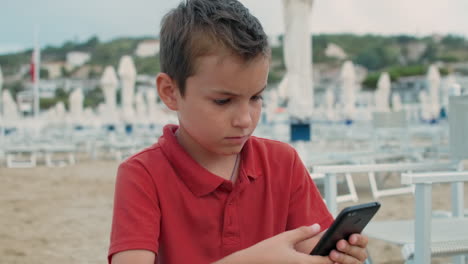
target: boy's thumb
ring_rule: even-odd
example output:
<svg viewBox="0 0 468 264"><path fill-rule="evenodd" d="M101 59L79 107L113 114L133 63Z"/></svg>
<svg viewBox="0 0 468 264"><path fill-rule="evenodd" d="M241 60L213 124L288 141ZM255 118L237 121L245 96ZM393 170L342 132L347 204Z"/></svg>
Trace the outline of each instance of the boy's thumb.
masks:
<svg viewBox="0 0 468 264"><path fill-rule="evenodd" d="M295 244L310 238L314 236L320 232L320 226L319 224L315 224L311 226L303 226L293 230L288 231L288 237L289 241L293 244Z"/></svg>

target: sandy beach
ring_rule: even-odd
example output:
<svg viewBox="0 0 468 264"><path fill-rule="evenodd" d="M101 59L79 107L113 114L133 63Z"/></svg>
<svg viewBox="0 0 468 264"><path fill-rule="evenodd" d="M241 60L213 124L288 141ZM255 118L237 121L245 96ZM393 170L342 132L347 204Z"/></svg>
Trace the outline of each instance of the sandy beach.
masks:
<svg viewBox="0 0 468 264"><path fill-rule="evenodd" d="M117 161L82 161L75 165L61 168L50 168L42 166L31 169L8 169L0 166L0 206L1 210L0 225L0 263L14 264L19 263L51 264L66 263L71 264L86 263L90 264L105 263L108 246L112 214L112 208L115 176L118 165ZM413 197L409 194L380 199L382 207L375 219L380 220L413 218ZM390 264L403 263L399 248L383 242L371 240L368 249L375 264ZM450 205L450 189L448 185L439 185L434 187L433 209L448 209ZM355 177L361 202L372 201L366 177ZM436 259L432 263L446 263L449 259ZM342 203L339 208L345 207L351 203ZM468 204L467 196L464 204Z"/></svg>

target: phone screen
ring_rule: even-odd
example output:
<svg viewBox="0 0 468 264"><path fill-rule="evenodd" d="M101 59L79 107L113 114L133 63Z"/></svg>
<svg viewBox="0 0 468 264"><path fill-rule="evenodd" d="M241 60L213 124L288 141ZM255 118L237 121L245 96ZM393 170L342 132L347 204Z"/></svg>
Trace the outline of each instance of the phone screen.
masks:
<svg viewBox="0 0 468 264"><path fill-rule="evenodd" d="M362 231L376 213L380 207L380 202L372 202L370 203L363 204L347 207L342 210L330 227L321 238L310 254L315 255L328 256L331 251L336 248L336 245L339 240L343 239L347 240L353 233L361 233Z"/></svg>

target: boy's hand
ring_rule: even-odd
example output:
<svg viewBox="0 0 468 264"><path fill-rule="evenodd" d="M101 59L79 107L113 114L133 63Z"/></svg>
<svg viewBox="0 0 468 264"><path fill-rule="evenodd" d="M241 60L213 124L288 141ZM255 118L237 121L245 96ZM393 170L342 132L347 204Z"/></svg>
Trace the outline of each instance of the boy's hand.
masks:
<svg viewBox="0 0 468 264"><path fill-rule="evenodd" d="M299 252L301 252L305 254L310 254L310 253L324 234L326 230L325 230L320 233L314 236L313 237L300 242L295 245L295 249Z"/></svg>
<svg viewBox="0 0 468 264"><path fill-rule="evenodd" d="M332 260L328 257L317 256L313 256L299 252L295 249L295 245L301 242L317 235L320 229L319 224L308 227L304 226L293 230L287 231L260 242L248 248L235 253L215 263L216 264L246 263L255 264L267 263L272 264L276 263L280 264L293 263L299 263L332 264Z"/></svg>
<svg viewBox="0 0 468 264"><path fill-rule="evenodd" d="M341 240L338 242L336 248L339 250L334 250L330 253L329 258L335 263L348 264L363 263L367 257L366 246L367 248L368 240L366 236L359 234L353 234L349 239L349 241ZM296 250L305 254L310 254L310 253L323 235L325 231L324 231L319 234L301 242L295 245Z"/></svg>
<svg viewBox="0 0 468 264"><path fill-rule="evenodd" d="M343 240L339 241L336 246L337 250L333 250L328 257L336 263L349 264L363 263L366 260L367 256L366 248L368 243L368 237L360 234L354 234L350 236L349 241Z"/></svg>

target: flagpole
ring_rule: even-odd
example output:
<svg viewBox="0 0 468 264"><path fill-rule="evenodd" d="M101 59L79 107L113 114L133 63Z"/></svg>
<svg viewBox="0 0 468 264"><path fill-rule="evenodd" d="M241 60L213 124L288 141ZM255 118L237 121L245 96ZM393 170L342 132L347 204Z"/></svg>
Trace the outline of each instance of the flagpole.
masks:
<svg viewBox="0 0 468 264"><path fill-rule="evenodd" d="M34 118L38 119L39 115L39 91L40 71L40 53L39 42L38 38L39 32L38 26L36 26L35 29L35 36L34 57L34 68L35 66L34 75L34 92L33 90L34 96L34 104L33 102Z"/></svg>

